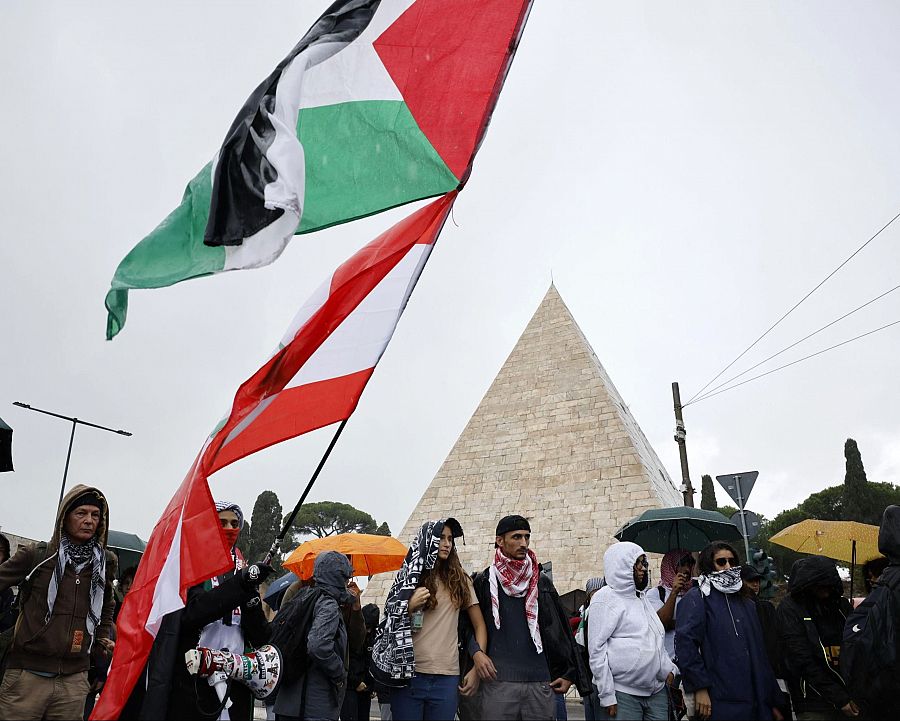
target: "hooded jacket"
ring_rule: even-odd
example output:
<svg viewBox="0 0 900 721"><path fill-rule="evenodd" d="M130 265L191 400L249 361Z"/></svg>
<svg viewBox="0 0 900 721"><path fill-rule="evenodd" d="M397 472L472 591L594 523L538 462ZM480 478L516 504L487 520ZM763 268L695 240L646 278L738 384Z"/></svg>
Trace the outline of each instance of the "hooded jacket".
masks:
<svg viewBox="0 0 900 721"><path fill-rule="evenodd" d="M102 611L94 640L88 635L86 620L90 606L91 568L89 563L78 575L69 563L59 583L52 616L45 624L48 607L48 589L56 564L66 509L79 496L87 492L103 495L98 489L84 485L75 485L64 497L58 509L54 531L49 542L22 547L0 567L0 591L24 583L27 597L20 610L16 625L15 636L6 660L7 668L27 669L44 673L70 674L88 671L90 663L89 650L96 639L110 639L115 602L112 581L116 577L117 557L106 548L109 523L108 504L104 504L95 537L106 554L106 572Z"/></svg>
<svg viewBox="0 0 900 721"><path fill-rule="evenodd" d="M684 687L688 693L707 688L712 702L711 721L758 719L765 721L772 718L772 708L780 706L784 700L767 657L760 621L754 603L739 593L725 594L713 587L705 598L698 587L694 587L682 598L676 619L675 646Z"/></svg>
<svg viewBox="0 0 900 721"><path fill-rule="evenodd" d="M620 542L611 546L604 554L604 570L607 584L593 595L589 608L588 647L591 670L601 706L607 707L616 704L616 691L644 697L657 693L664 688L667 676L676 670L665 648L665 629L646 595L646 590L637 591L634 581L634 563L645 553L640 546L630 542Z"/></svg>
<svg viewBox="0 0 900 721"><path fill-rule="evenodd" d="M787 680L793 702L798 711L811 711L840 709L852 700L839 671L839 652L833 652L834 648L840 646L845 620L851 609L849 601L842 596L843 586L833 560L820 556L812 556L796 561L792 567L788 587L789 595L779 606L777 614L779 633L782 639ZM815 586L828 586L831 590L831 597L825 601L818 601L811 592Z"/></svg>
<svg viewBox="0 0 900 721"><path fill-rule="evenodd" d="M283 683L279 689L275 705L275 714L310 719L338 719L345 692L348 666L348 633L340 607L351 603L356 599L346 588L352 573L352 567L346 556L335 551L329 551L316 556L313 574L316 588L322 592L315 605L307 643L309 665L306 673ZM313 588L302 588L298 594L309 594ZM285 665L290 664L291 659L284 659Z"/></svg>

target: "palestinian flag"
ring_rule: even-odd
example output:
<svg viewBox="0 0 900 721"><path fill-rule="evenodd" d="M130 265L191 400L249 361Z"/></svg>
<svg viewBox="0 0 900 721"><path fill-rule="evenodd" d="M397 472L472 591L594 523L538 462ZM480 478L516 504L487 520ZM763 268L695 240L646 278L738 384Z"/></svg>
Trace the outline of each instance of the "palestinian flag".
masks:
<svg viewBox="0 0 900 721"><path fill-rule="evenodd" d="M393 226L341 265L300 308L273 357L237 390L230 416L217 428L205 454L202 467L208 474L263 448L348 418L355 409L364 389L393 334L400 317L428 259L457 193L453 192L429 204Z"/></svg>
<svg viewBox="0 0 900 721"><path fill-rule="evenodd" d="M245 102L214 159L189 182L180 205L123 259L116 271L105 303L108 310L107 339L115 336L125 324L128 289L161 287L212 273L267 265L277 259L294 233L308 233L463 186L507 73L532 0L337 0Z"/></svg>

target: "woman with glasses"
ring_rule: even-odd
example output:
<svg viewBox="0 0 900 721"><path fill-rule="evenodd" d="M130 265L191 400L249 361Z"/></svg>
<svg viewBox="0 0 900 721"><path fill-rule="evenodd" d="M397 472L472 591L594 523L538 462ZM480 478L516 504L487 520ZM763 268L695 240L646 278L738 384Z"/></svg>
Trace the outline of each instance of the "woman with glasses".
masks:
<svg viewBox="0 0 900 721"><path fill-rule="evenodd" d="M679 605L675 633L675 648L685 690L694 694L697 718L724 721L750 719L783 721L777 707L782 703L782 695L768 660L759 619L753 602L742 596L741 562L737 551L727 542L713 542L703 549L698 559L699 575L696 586L689 590Z"/></svg>

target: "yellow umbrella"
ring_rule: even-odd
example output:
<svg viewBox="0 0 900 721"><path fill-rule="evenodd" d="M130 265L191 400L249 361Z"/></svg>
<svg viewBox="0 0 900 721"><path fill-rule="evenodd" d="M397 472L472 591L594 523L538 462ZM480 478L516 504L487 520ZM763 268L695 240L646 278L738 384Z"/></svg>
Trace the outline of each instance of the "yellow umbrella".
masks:
<svg viewBox="0 0 900 721"><path fill-rule="evenodd" d="M783 529L771 538L772 542L800 553L825 556L835 560L853 564L867 561L880 555L878 548L879 526L850 521L829 521L814 519L808 519Z"/></svg>
<svg viewBox="0 0 900 721"><path fill-rule="evenodd" d="M353 576L370 576L379 573L397 570L401 567L408 549L399 541L391 537L370 534L348 533L314 539L303 543L292 552L282 565L301 579L308 579L312 577L315 557L324 551L337 551L348 556L353 567Z"/></svg>
<svg viewBox="0 0 900 721"><path fill-rule="evenodd" d="M850 597L853 598L853 577L857 562L865 562L880 555L878 548L879 526L850 521L829 521L814 519L808 519L784 529L771 537L770 541L800 553L824 556L839 561L851 564L850 589Z"/></svg>

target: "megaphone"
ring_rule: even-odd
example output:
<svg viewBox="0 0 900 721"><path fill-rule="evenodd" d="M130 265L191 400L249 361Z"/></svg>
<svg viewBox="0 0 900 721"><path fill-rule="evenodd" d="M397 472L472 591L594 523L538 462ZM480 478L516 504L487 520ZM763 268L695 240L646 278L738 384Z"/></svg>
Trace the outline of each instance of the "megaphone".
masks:
<svg viewBox="0 0 900 721"><path fill-rule="evenodd" d="M192 649L185 653L185 663L190 674L208 678L218 674L220 678L228 678L236 680L247 686L257 699L264 699L274 692L283 674L283 663L280 651L272 645L265 645L248 654L238 654L225 650L215 650L203 647Z"/></svg>

